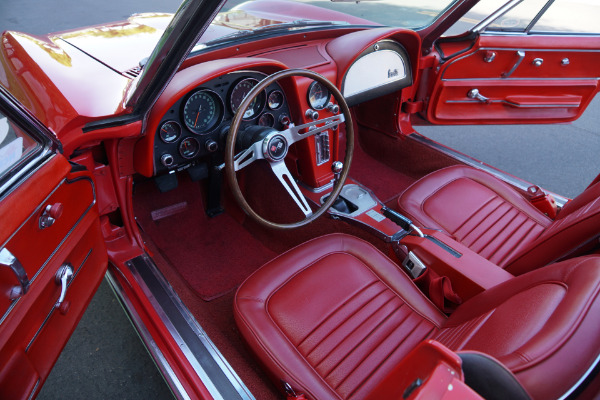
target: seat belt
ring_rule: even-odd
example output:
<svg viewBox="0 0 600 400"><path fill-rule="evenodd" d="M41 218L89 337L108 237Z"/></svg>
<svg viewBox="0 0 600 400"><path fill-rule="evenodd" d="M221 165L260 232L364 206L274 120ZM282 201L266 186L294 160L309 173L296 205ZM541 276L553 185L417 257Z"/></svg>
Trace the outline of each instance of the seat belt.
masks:
<svg viewBox="0 0 600 400"><path fill-rule="evenodd" d="M450 278L445 276L441 276L436 273L429 267L415 282L421 289L427 293L429 298L438 309L447 314L452 313L458 305L462 304L462 298L453 290Z"/></svg>

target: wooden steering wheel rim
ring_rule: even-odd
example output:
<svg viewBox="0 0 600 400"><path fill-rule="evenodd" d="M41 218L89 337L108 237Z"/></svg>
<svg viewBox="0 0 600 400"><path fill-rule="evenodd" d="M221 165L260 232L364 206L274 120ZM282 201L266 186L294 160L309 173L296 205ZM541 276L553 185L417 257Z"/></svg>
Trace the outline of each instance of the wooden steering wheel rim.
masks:
<svg viewBox="0 0 600 400"><path fill-rule="evenodd" d="M227 138L225 152L225 169L227 181L236 201L248 216L263 226L274 229L292 229L304 226L320 217L330 207L340 194L349 172L354 148L354 133L353 124L349 108L343 96L336 86L323 76L313 71L301 69L288 69L270 75L258 83L243 100L235 114ZM323 84L335 98L345 119L344 123L346 128L346 152L343 163L344 165L339 177L335 182L331 194L323 204L311 215L296 223L276 223L263 218L252 209L244 197L239 186L234 165L235 145L244 112L258 94L271 84L281 79L292 76L301 76L310 78Z"/></svg>

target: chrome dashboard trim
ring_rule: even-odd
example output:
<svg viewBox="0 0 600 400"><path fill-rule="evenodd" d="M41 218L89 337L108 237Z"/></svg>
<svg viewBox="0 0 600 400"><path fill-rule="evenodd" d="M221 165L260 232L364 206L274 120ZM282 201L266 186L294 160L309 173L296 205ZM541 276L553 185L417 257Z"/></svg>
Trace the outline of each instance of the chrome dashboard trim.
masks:
<svg viewBox="0 0 600 400"><path fill-rule="evenodd" d="M148 255L144 254L125 263L133 275L136 281L158 314L169 332L178 344L188 361L211 394L214 399L231 399L254 400L254 397L187 308Z"/></svg>

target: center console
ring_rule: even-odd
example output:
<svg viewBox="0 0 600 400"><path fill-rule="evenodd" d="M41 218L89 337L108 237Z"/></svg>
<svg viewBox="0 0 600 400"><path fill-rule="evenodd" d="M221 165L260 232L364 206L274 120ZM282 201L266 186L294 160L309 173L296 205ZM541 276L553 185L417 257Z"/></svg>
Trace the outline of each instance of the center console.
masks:
<svg viewBox="0 0 600 400"><path fill-rule="evenodd" d="M411 278L417 280L431 269L436 276L448 278L456 294L464 301L487 289L512 278L513 275L494 264L442 232L436 230L416 227L411 221L402 215L388 208L374 195L372 191L349 178L348 183L344 186L338 199L328 211L331 217L365 229L389 244L398 260ZM329 195L328 190L317 192L303 188L303 194L317 204L322 204Z"/></svg>

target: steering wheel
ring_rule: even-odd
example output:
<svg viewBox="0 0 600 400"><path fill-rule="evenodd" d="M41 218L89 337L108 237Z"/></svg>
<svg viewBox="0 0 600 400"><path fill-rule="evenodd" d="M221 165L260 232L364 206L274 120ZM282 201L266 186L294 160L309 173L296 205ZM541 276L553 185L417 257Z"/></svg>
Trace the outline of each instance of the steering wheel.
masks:
<svg viewBox="0 0 600 400"><path fill-rule="evenodd" d="M353 124L348 106L343 96L332 83L320 74L308 70L298 69L289 69L272 74L261 81L249 92L240 105L234 116L227 139L225 153L225 167L227 180L237 202L247 215L263 226L275 229L291 229L303 226L313 221L323 214L334 202L340 194L349 171L353 152L354 136ZM253 100L267 87L278 80L294 76L308 77L324 85L333 95L342 113L327 118L323 118L306 124L295 126L291 123L288 128L282 131L272 130L263 138L253 143L246 149L235 155L236 142L244 113ZM285 163L285 158L291 145L297 142L311 137L316 134L335 127L345 122L346 131L346 153L341 170L334 169L336 178L331 194L314 213L289 171ZM267 160L273 172L288 193L304 214L306 218L294 223L275 223L260 216L251 208L241 191L235 173L259 159ZM332 164L339 168L339 161Z"/></svg>

